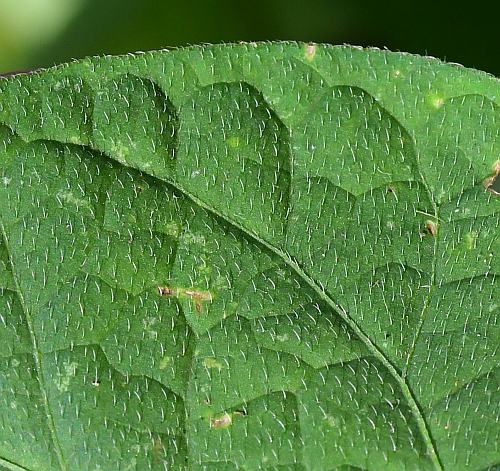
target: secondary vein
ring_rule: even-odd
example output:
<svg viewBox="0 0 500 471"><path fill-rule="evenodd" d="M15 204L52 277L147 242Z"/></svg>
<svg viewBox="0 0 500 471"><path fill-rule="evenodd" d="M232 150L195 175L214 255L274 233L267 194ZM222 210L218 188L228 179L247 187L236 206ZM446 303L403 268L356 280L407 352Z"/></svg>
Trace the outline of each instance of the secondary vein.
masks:
<svg viewBox="0 0 500 471"><path fill-rule="evenodd" d="M0 458L0 466L2 466L7 469L13 471L30 471L28 468L24 467L4 458Z"/></svg>
<svg viewBox="0 0 500 471"><path fill-rule="evenodd" d="M33 355L37 377L48 427L60 468L64 471L68 469L62 453L62 451L55 427L54 421L48 400L45 380L42 367L42 354L39 348L33 325L31 314L26 305L20 286L18 278L12 258L9 243L3 222L0 219L0 226L3 238L10 262L13 277L17 294L25 316L33 348Z"/></svg>
<svg viewBox="0 0 500 471"><path fill-rule="evenodd" d="M420 314L416 332L413 338L402 373L403 378L407 378L408 368L410 367L416 347L419 338L422 330L425 319L429 310L430 302L436 283L437 250L438 246L439 230L439 225L437 232L434 236L434 242L432 266L432 270L429 289ZM438 222L439 220L439 212L436 206L434 216Z"/></svg>
<svg viewBox="0 0 500 471"><path fill-rule="evenodd" d="M424 417L416 400L404 377L399 373L394 365L376 345L371 340L364 332L354 319L350 317L346 311L332 299L324 289L309 276L291 256L263 239L258 235L227 216L222 214L214 208L186 190L179 185L167 180L168 184L191 199L197 205L209 211L238 229L270 250L278 256L302 278L306 281L309 285L328 305L334 309L364 343L376 359L377 358L387 368L398 384L417 422L418 427L423 439L429 456L436 470L442 471L443 467L434 445L431 435Z"/></svg>

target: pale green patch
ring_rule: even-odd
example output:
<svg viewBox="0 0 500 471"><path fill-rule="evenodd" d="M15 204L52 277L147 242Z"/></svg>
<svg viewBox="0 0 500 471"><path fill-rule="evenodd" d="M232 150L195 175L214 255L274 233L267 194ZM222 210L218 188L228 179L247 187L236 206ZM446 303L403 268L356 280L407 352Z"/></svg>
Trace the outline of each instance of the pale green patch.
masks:
<svg viewBox="0 0 500 471"><path fill-rule="evenodd" d="M76 374L76 370L78 366L78 363L74 362L65 361L62 366L64 366L62 370L58 375L56 381L56 386L59 392L64 392L68 391L72 379Z"/></svg>
<svg viewBox="0 0 500 471"><path fill-rule="evenodd" d="M289 338L288 334L285 334L281 335L277 335L276 338L279 342L285 342L289 340Z"/></svg>
<svg viewBox="0 0 500 471"><path fill-rule="evenodd" d="M116 157L119 162L126 164L127 162L128 155L130 154L130 148L122 143L118 142L114 144L113 144L111 148L111 150Z"/></svg>
<svg viewBox="0 0 500 471"><path fill-rule="evenodd" d="M174 360L174 358L170 356L164 356L161 360L158 366L159 369L162 370L166 369L168 367L173 364Z"/></svg>
<svg viewBox="0 0 500 471"><path fill-rule="evenodd" d="M184 243L188 245L190 244L201 245L205 245L206 243L205 236L201 234L197 234L187 231L183 231L180 237L180 240Z"/></svg>
<svg viewBox="0 0 500 471"><path fill-rule="evenodd" d="M478 233L474 231L470 232L465 235L465 243L466 247L468 250L472 250L476 248L476 242L478 237Z"/></svg>
<svg viewBox="0 0 500 471"><path fill-rule="evenodd" d="M56 198L66 204L73 205L79 207L84 207L90 209L92 205L85 199L76 197L71 191L66 191L62 190L56 193Z"/></svg>
<svg viewBox="0 0 500 471"><path fill-rule="evenodd" d="M173 222L169 222L164 226L162 227L162 231L168 235L169 235L176 238L182 233L182 227L180 224Z"/></svg>
<svg viewBox="0 0 500 471"><path fill-rule="evenodd" d="M210 358L205 358L203 361L203 366L204 366L209 369L215 368L216 369L220 370L225 367L224 366L221 362L217 361L217 359L212 357L208 357Z"/></svg>
<svg viewBox="0 0 500 471"><path fill-rule="evenodd" d="M337 420L334 416L330 415L326 415L326 416L324 419L324 420L328 426L333 428L338 426L339 425Z"/></svg>

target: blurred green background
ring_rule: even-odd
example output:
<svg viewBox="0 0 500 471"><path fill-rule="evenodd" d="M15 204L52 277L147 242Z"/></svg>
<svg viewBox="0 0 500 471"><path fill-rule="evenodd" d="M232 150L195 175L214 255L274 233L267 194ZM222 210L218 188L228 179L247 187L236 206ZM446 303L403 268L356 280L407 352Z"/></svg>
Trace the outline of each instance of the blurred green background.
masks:
<svg viewBox="0 0 500 471"><path fill-rule="evenodd" d="M412 2L337 0L255 0L247 1L209 0L0 0L0 73L48 66L74 58L106 53L113 54L198 43L229 41L287 39L384 47L390 49L430 55L487 71L495 75L500 76L500 67L497 17L486 2L479 1L463 4L437 0Z"/></svg>

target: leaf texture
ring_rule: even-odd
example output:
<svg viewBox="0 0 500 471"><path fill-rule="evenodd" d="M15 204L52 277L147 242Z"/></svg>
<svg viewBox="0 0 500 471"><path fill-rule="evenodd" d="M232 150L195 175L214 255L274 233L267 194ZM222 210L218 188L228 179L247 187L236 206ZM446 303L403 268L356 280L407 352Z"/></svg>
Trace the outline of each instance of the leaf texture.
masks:
<svg viewBox="0 0 500 471"><path fill-rule="evenodd" d="M195 47L119 57L92 58L40 72L0 79L0 464L8 469L117 470L486 470L500 463L499 197L491 186L500 170L500 83L491 76L432 59L383 51L298 43L266 43Z"/></svg>

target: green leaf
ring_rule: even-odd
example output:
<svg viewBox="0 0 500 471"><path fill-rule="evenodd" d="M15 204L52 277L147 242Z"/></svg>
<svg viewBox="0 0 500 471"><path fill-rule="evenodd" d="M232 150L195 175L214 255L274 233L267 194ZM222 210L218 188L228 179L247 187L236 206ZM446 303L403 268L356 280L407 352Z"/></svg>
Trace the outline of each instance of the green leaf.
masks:
<svg viewBox="0 0 500 471"><path fill-rule="evenodd" d="M338 470L477 470L492 469L500 463L499 234L500 206L496 178L500 171L500 82L491 76L427 58L375 50L296 43L267 43L197 47L135 55L87 59L33 74L14 76L0 81L0 464L8 469Z"/></svg>

